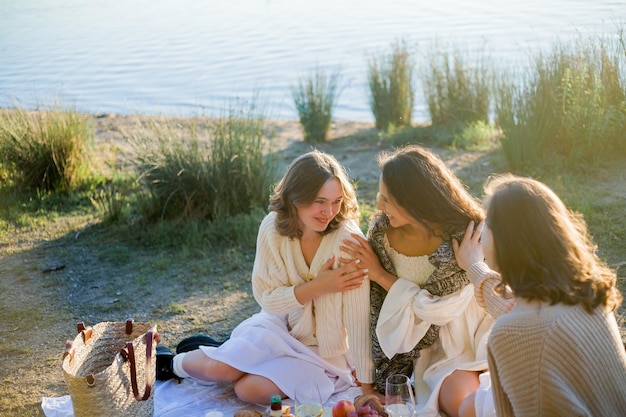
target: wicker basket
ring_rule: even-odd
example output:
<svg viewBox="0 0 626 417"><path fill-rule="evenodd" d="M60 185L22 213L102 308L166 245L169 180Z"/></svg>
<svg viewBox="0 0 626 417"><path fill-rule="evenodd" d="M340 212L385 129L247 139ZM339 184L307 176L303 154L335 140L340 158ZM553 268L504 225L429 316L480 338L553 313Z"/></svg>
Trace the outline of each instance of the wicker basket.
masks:
<svg viewBox="0 0 626 417"><path fill-rule="evenodd" d="M71 398L75 417L152 417L154 409L154 399L151 393L155 378L155 362L151 359L156 357L156 346L158 337L155 326L145 323L135 323L129 320L125 322L101 322L92 327L85 327L83 323L78 323L78 334L73 341L67 341L62 367ZM138 386L145 387L143 393L139 392Z"/></svg>

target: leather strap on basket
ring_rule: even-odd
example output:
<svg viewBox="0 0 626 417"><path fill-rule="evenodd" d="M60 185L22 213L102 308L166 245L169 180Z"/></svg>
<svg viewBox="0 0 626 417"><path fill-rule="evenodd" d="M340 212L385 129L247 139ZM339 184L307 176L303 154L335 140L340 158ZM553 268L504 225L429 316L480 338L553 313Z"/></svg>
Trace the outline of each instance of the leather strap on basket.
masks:
<svg viewBox="0 0 626 417"><path fill-rule="evenodd" d="M90 326L85 326L84 322L81 322L77 323L77 330L79 334L82 334L84 343L87 343L88 341L91 337L93 332L93 328Z"/></svg>
<svg viewBox="0 0 626 417"><path fill-rule="evenodd" d="M146 346L146 362L145 366L146 384L145 390L143 395L140 396L137 381L137 373L133 342L126 342L126 348L121 351L122 356L128 359L130 367L131 384L134 396L137 401L145 401L150 397L152 386L151 382L147 376L150 370L155 367L152 364L152 346L153 342L157 337L156 326L154 326L145 334Z"/></svg>
<svg viewBox="0 0 626 417"><path fill-rule="evenodd" d="M93 328L89 326L85 326L84 322L78 322L77 325L77 330L78 334L82 334L84 344L85 342L86 344L91 337L93 332ZM63 359L69 355L70 357L70 363L73 361L75 353L75 349L74 349L72 340L66 340L65 350L63 354Z"/></svg>

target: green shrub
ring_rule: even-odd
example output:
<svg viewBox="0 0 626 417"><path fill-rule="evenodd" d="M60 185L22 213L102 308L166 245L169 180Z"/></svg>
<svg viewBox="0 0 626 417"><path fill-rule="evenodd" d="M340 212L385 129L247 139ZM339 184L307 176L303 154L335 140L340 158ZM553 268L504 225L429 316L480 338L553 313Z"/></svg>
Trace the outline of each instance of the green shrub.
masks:
<svg viewBox="0 0 626 417"><path fill-rule="evenodd" d="M502 146L510 167L515 170L523 170L548 168L583 169L596 166L601 159L624 151L626 124L626 107L624 86L620 74L625 54L605 41L588 40L583 43L558 44L547 55L541 54L535 57L532 65L518 85L510 80L514 77L503 75L497 87L496 111L497 121L503 131Z"/></svg>
<svg viewBox="0 0 626 417"><path fill-rule="evenodd" d="M276 165L270 156L265 156L263 152L265 119L248 115L244 117L236 116L232 113L227 117L218 119L215 123L212 135L210 139L211 147L211 182L218 198L214 202L212 211L217 219L244 213L248 213L254 208L261 207L266 209L271 188L275 180L275 169Z"/></svg>
<svg viewBox="0 0 626 417"><path fill-rule="evenodd" d="M93 142L95 132L88 116L76 112L55 107L48 110L36 111L26 111L18 107L0 112L0 162L7 178L13 181L16 186L31 189L54 191L67 191L78 187L88 174L88 145Z"/></svg>
<svg viewBox="0 0 626 417"><path fill-rule="evenodd" d="M375 120L375 125L378 130L387 131L391 128L398 127L410 126L411 122L414 102L414 64L405 42L397 42L392 45L392 54L378 58L374 57L370 58L368 68L368 76L370 95L370 104Z"/></svg>
<svg viewBox="0 0 626 417"><path fill-rule="evenodd" d="M476 121L468 123L462 130L462 131L454 135L452 142L453 147L461 149L472 150L478 150L491 149L493 144L497 144L500 132L494 125L480 121Z"/></svg>
<svg viewBox="0 0 626 417"><path fill-rule="evenodd" d="M462 131L462 126L458 124L439 126L430 125L419 125L406 127L399 129L391 129L386 133L381 136L389 141L390 145L394 147L401 147L410 144L419 144L427 146L445 147L452 146L454 135Z"/></svg>
<svg viewBox="0 0 626 417"><path fill-rule="evenodd" d="M173 129L170 124L156 122L130 139L135 148L134 164L138 167L141 181L147 192L140 211L146 219L215 220L249 212L256 207L266 207L271 185L274 180L274 164L263 153L264 119L250 114L241 115L231 108L228 115L213 119L197 119L185 129Z"/></svg>
<svg viewBox="0 0 626 417"><path fill-rule="evenodd" d="M122 223L131 220L132 216L136 214L136 201L141 192L138 186L136 179L133 175L125 175L117 173L113 179L100 186L93 190L89 198L92 205L97 211L101 220L105 222L117 222Z"/></svg>
<svg viewBox="0 0 626 417"><path fill-rule="evenodd" d="M436 126L432 125L425 125L413 126L394 130L381 136L388 140L390 145L394 147L400 147L410 144L419 144L432 147L446 147L469 150L482 150L491 149L498 144L498 139L500 135L500 130L492 124L479 121L467 124L461 123L454 123Z"/></svg>
<svg viewBox="0 0 626 417"><path fill-rule="evenodd" d="M468 58L457 51L450 53L439 50L431 53L423 77L424 92L432 124L436 126L455 123L489 122L489 108L490 104L492 71L483 56L479 55L473 63L468 63Z"/></svg>
<svg viewBox="0 0 626 417"><path fill-rule="evenodd" d="M312 143L316 143L325 142L328 138L332 117L333 108L339 93L338 86L340 75L338 71L328 76L323 70L318 68L313 74L300 79L297 87L292 88L292 94L302 130L305 142Z"/></svg>

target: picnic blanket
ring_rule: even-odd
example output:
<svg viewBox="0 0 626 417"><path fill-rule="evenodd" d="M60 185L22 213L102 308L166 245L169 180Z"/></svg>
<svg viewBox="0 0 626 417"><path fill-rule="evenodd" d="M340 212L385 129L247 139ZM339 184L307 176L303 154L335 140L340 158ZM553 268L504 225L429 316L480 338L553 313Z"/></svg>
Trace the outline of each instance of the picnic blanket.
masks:
<svg viewBox="0 0 626 417"><path fill-rule="evenodd" d="M212 383L204 385L189 379L184 379L180 384L174 380L164 381L156 381L154 393L154 417L232 417L236 411L243 409L256 410L262 412L267 411L267 406L245 403L238 400L232 387L232 383ZM45 417L74 417L70 395L58 397L42 397L41 402ZM325 404L325 415L330 416L332 405L341 399L348 399L353 401L355 397L361 394L361 387L352 387L345 391L333 394ZM288 398L282 403L293 406L293 402Z"/></svg>
<svg viewBox="0 0 626 417"><path fill-rule="evenodd" d="M164 381L156 381L154 393L154 417L233 417L235 412L242 409L254 410L262 412L267 411L267 406L245 403L238 400L232 387L232 383L215 383L201 384L191 379L184 379L180 384L174 380ZM495 409L488 372L480 375L480 387L476 394L476 410L478 416L487 417L496 417ZM43 412L46 417L74 417L70 395L58 397L43 397L41 400ZM325 404L324 416L332 416L331 408L338 400L345 399L353 401L355 397L362 394L361 387L352 387L346 390L333 394ZM294 406L293 400L285 399L282 404ZM418 406L418 416L432 416L433 413L421 413Z"/></svg>

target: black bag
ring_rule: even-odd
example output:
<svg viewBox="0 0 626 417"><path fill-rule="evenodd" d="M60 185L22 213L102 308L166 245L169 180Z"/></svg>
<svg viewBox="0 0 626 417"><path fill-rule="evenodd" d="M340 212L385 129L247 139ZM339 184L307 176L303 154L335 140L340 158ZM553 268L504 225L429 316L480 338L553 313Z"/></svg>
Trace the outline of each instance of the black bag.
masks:
<svg viewBox="0 0 626 417"><path fill-rule="evenodd" d="M201 346L209 346L218 347L222 345L227 339L221 342L214 339L207 335L198 334L198 335L191 336L181 340L177 346L176 351L177 354L187 352L198 349Z"/></svg>

